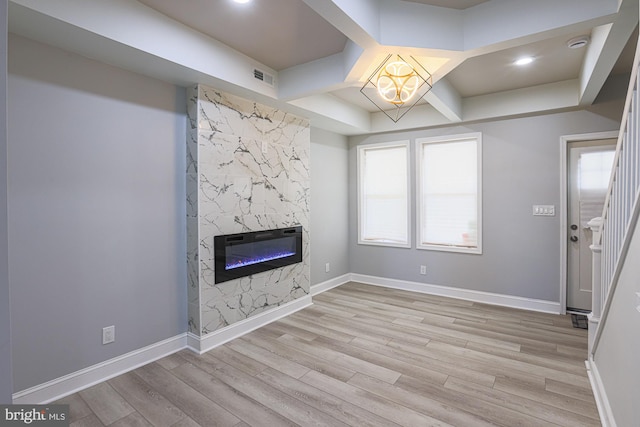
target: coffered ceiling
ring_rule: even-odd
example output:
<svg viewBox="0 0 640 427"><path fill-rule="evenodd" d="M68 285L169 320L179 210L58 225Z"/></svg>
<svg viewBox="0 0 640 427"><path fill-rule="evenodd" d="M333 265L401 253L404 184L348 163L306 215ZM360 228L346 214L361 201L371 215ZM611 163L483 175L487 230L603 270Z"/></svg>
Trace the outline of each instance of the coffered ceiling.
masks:
<svg viewBox="0 0 640 427"><path fill-rule="evenodd" d="M189 1L161 0L138 0L142 3L166 15L219 41L273 69L278 71L324 57L342 52L348 38L330 23L322 18L301 0L253 0L253 4L237 4L229 0L193 0Z"/></svg>
<svg viewBox="0 0 640 427"><path fill-rule="evenodd" d="M409 2L418 3L435 6L444 7L455 9L466 9L479 4L486 2L490 0L404 0Z"/></svg>
<svg viewBox="0 0 640 427"><path fill-rule="evenodd" d="M253 0L246 5L227 0L46 0L10 0L9 23L12 32L180 85L204 83L311 118L312 125L349 135L442 125L587 106L593 102L612 72L628 72L635 49L638 0L309 0ZM422 102L396 124L383 115L358 90L386 54L412 55L432 73L435 85ZM566 42L578 36L589 37L589 45L571 50ZM275 78L272 87L254 78L255 68ZM524 55L534 57L534 62L522 68L513 62Z"/></svg>

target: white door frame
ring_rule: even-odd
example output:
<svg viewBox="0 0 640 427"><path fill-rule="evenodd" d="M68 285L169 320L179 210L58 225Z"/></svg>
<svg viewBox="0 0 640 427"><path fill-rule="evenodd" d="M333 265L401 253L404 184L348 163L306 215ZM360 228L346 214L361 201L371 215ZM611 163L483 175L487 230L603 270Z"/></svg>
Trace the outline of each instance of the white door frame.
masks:
<svg viewBox="0 0 640 427"><path fill-rule="evenodd" d="M560 314L566 314L567 288L567 235L568 231L567 218L568 211L567 196L567 175L568 171L567 158L567 154L568 144L572 142L605 139L617 139L619 135L619 130L611 131L571 135L561 136L560 141L560 207L559 211L561 228L560 233L561 262L560 267L560 292L559 296L560 308Z"/></svg>

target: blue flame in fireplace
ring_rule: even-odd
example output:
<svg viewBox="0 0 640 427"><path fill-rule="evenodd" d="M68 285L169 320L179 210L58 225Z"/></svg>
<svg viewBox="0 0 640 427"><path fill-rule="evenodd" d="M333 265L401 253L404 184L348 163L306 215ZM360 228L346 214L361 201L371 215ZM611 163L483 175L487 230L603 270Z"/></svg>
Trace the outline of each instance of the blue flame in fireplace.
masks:
<svg viewBox="0 0 640 427"><path fill-rule="evenodd" d="M284 258L295 255L296 253L291 251L282 252L272 253L268 255L254 257L248 258L242 258L238 257L228 258L226 262L225 269L228 270L247 266L277 259Z"/></svg>

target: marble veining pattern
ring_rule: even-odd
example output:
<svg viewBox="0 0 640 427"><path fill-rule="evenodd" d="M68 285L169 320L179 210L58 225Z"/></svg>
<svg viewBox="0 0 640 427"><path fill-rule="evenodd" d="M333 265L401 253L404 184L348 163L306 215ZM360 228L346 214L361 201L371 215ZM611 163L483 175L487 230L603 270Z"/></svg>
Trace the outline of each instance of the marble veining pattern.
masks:
<svg viewBox="0 0 640 427"><path fill-rule="evenodd" d="M310 137L308 121L288 113L201 85L189 89L188 104L189 127L187 141L187 208L189 311L189 332L204 335L308 294L310 284L309 269ZM303 225L303 262L293 265L218 284L214 283L214 268L213 237L218 235L285 227Z"/></svg>
<svg viewBox="0 0 640 427"><path fill-rule="evenodd" d="M197 172L198 132L197 118L198 114L198 90L195 86L187 89L187 114L186 157L186 197L187 229L187 267L188 331L197 335L201 329L200 290L200 270L199 247L198 192L199 185Z"/></svg>

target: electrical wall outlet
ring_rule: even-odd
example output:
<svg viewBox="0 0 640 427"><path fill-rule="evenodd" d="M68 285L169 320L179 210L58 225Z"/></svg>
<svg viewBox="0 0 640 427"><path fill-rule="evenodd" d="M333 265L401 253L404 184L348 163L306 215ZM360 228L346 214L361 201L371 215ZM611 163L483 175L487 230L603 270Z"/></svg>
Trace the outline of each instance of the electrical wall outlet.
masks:
<svg viewBox="0 0 640 427"><path fill-rule="evenodd" d="M325 272L328 272L326 273L330 272L330 263L327 262L325 265Z"/></svg>
<svg viewBox="0 0 640 427"><path fill-rule="evenodd" d="M115 326L111 325L113 326L104 327L102 330L102 345L106 344L111 343L115 341Z"/></svg>
<svg viewBox="0 0 640 427"><path fill-rule="evenodd" d="M426 267L425 265L421 265L420 268L420 274L422 275L426 275Z"/></svg>

